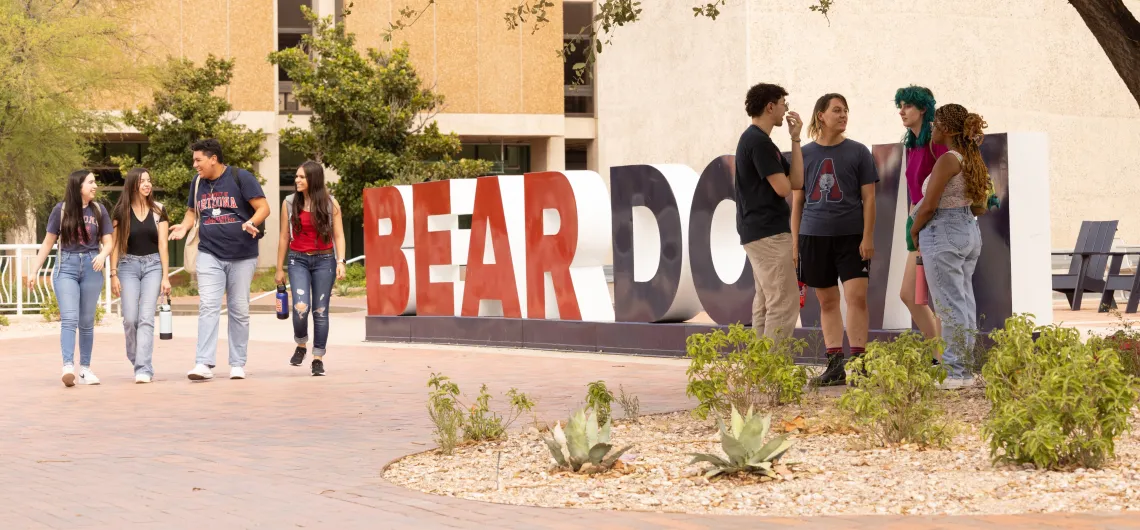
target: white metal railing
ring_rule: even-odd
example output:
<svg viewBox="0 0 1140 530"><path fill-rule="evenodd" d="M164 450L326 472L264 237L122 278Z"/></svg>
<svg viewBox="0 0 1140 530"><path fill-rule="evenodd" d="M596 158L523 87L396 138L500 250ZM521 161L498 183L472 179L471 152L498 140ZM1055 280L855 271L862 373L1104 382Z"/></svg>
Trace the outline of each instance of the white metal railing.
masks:
<svg viewBox="0 0 1140 530"><path fill-rule="evenodd" d="M32 264L41 245L36 244L0 244L0 313L13 313L17 315L40 312L44 303L53 293L50 275L58 260L58 245L54 246L40 271L31 271ZM109 263L105 263L103 268L104 288L100 298L106 312L110 312L111 300L111 288L109 278ZM24 275L34 275L35 280L34 287L29 290L23 281Z"/></svg>

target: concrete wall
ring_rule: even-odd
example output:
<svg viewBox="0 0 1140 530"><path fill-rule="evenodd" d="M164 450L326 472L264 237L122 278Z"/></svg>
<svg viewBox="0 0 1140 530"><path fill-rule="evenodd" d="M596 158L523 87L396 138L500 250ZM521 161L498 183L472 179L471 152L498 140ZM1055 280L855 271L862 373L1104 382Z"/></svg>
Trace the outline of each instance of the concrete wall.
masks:
<svg viewBox="0 0 1140 530"><path fill-rule="evenodd" d="M432 86L446 98L444 112L475 114L563 114L563 64L556 54L562 47L562 2L549 9L549 23L532 35L530 25L508 31L503 15L518 4L517 0L445 0L434 3L412 27L395 33L391 42L384 42L381 35L391 22L400 19L399 9L410 3L403 0L372 0L356 3L347 21L348 29L356 33L360 46L387 49L407 42L413 63L428 86ZM419 8L427 2L413 3L412 7Z"/></svg>
<svg viewBox="0 0 1140 530"><path fill-rule="evenodd" d="M758 82L774 82L788 88L791 107L808 119L815 99L826 92L842 92L850 102L849 136L868 145L898 141L903 132L893 101L895 89L912 83L931 87L940 103L960 103L986 117L990 132L1042 131L1048 134L1053 246L1071 249L1082 219L1120 219L1120 237L1130 244L1140 243L1140 214L1129 191L1140 187L1136 180L1119 177L1133 174L1140 137L1140 109L1075 11L1066 2L961 0L949 2L904 2L881 0L836 3L829 21L807 9L808 3L779 0L730 0L716 21L693 17L690 0L661 0L643 4L643 21L617 30L613 43L599 58L597 91L600 168L633 163L685 163L699 172L716 156L733 152L740 133L749 123L742 104L747 87ZM775 143L787 150L789 143L786 129L774 132ZM1140 0L1124 0L1133 13L1140 13Z"/></svg>

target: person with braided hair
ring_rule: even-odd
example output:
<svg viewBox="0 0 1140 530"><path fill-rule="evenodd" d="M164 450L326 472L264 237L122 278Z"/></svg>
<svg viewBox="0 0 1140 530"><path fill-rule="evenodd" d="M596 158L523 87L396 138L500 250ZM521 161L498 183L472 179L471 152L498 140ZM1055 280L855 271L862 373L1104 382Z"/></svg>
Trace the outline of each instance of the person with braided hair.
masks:
<svg viewBox="0 0 1140 530"><path fill-rule="evenodd" d="M983 210L991 189L990 178L980 150L987 124L982 117L957 104L948 104L936 109L933 123L932 142L944 145L950 150L938 159L931 173L922 186L923 196L916 210L910 234L923 256L926 277L935 311L942 321L941 339L945 342L942 363L948 374L942 388L953 389L972 386L973 378L964 365L964 355L972 350L977 327L977 311L972 282L973 275L981 252L982 240L975 216Z"/></svg>
<svg viewBox="0 0 1140 530"><path fill-rule="evenodd" d="M936 103L932 90L924 87L912 85L896 90L895 101L903 126L907 128L902 142L905 150L904 166L908 195L908 214L905 237L908 254L899 296L908 309L917 327L927 339L941 336L940 323L928 305L915 303L917 248L910 234L916 205L923 198L922 185L931 172L938 157L947 152L946 146L931 142Z"/></svg>

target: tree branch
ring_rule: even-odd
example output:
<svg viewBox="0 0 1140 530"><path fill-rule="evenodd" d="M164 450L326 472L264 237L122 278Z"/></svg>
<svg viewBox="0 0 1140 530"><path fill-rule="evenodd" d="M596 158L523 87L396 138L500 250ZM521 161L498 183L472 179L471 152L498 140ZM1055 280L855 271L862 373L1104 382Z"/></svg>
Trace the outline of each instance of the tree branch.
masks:
<svg viewBox="0 0 1140 530"><path fill-rule="evenodd" d="M1124 4L1122 0L1070 0L1070 4L1076 9L1090 31L1096 39L1130 92L1140 106L1140 24Z"/></svg>

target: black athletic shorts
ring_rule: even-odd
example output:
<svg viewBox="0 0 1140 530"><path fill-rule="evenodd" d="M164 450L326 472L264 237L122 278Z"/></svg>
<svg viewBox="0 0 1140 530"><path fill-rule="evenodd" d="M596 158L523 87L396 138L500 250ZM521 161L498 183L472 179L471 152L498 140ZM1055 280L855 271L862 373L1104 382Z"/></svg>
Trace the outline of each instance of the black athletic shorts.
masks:
<svg viewBox="0 0 1140 530"><path fill-rule="evenodd" d="M852 279L869 277L869 262L862 259L859 249L863 236L859 234L843 236L820 236L800 235L798 243L799 266L797 274L800 281L813 288L829 288Z"/></svg>

